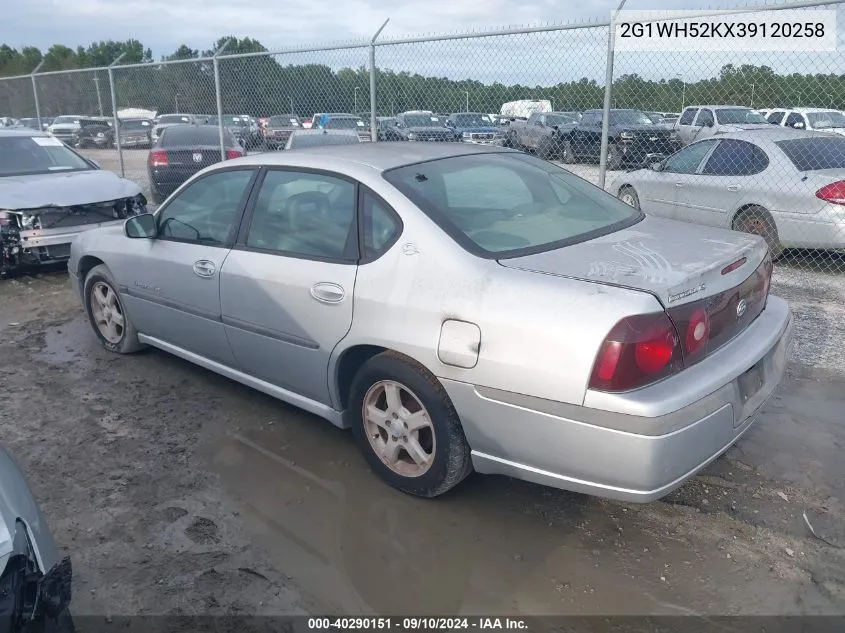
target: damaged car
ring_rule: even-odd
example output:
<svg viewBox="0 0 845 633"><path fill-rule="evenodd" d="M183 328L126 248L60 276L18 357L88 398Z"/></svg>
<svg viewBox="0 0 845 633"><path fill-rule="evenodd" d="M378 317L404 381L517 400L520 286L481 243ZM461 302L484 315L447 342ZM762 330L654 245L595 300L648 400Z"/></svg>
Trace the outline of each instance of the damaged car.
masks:
<svg viewBox="0 0 845 633"><path fill-rule="evenodd" d="M72 633L74 628L69 609L71 598L72 566L69 558L60 559L58 550L42 513L21 471L9 455L0 446L0 633L31 633L46 631L61 633Z"/></svg>
<svg viewBox="0 0 845 633"><path fill-rule="evenodd" d="M15 269L67 260L71 243L78 233L95 227L123 221L129 217L145 213L147 202L138 185L100 168L95 162L85 158L55 138L34 129L0 130L0 277L6 276Z"/></svg>

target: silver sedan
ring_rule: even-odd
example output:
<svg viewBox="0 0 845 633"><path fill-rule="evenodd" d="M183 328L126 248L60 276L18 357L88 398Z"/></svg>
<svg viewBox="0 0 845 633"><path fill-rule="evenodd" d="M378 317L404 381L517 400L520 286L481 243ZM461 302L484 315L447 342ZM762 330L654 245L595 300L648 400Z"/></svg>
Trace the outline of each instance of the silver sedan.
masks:
<svg viewBox="0 0 845 633"><path fill-rule="evenodd" d="M734 229L763 236L775 258L786 248L845 249L845 138L836 134L771 127L721 135L696 142L649 168L621 174L610 188L624 201L649 214L700 224Z"/></svg>
<svg viewBox="0 0 845 633"><path fill-rule="evenodd" d="M316 148L244 157L207 168L188 181L153 214L128 220L124 227L86 232L73 245L69 268L95 334L109 351L126 354L152 345L304 409L353 432L372 469L393 486L416 495L434 497L452 488L472 471L510 475L551 486L642 503L664 496L735 443L780 382L792 333L792 316L785 301L769 294L771 261L760 237L649 217L554 164L511 150L465 144L379 143Z"/></svg>

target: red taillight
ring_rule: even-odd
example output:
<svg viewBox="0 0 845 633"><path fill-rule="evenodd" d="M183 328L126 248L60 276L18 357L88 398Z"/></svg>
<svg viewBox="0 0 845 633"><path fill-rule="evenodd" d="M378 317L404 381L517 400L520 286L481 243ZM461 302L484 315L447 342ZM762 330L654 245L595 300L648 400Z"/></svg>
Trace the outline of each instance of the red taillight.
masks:
<svg viewBox="0 0 845 633"><path fill-rule="evenodd" d="M605 391L624 391L644 386L681 370L683 366L679 340L674 326L665 312L632 316L624 319L615 326L602 344L594 365L589 388Z"/></svg>
<svg viewBox="0 0 845 633"><path fill-rule="evenodd" d="M845 205L845 181L837 181L819 189L816 193L816 197L830 203L840 205Z"/></svg>
<svg viewBox="0 0 845 633"><path fill-rule="evenodd" d="M232 159L239 158L243 156L242 152L238 150L231 149L226 151L226 158L228 159Z"/></svg>
<svg viewBox="0 0 845 633"><path fill-rule="evenodd" d="M151 151L148 158L149 165L152 167L165 167L169 165L168 156L166 151Z"/></svg>

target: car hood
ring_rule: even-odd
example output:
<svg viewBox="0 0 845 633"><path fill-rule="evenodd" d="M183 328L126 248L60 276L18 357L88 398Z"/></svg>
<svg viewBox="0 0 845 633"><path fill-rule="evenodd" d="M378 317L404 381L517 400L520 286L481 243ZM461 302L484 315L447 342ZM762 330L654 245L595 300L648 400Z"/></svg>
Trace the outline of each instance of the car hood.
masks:
<svg viewBox="0 0 845 633"><path fill-rule="evenodd" d="M767 246L763 239L754 235L646 216L643 220L628 228L591 240L542 253L500 260L503 266L534 272L572 278L647 292L657 297L664 307L679 305L721 292L737 285L754 271L766 256ZM722 275L722 269L745 256L747 262L730 273Z"/></svg>
<svg viewBox="0 0 845 633"><path fill-rule="evenodd" d="M459 133L496 133L500 131L498 127L494 126L479 126L475 127L457 127L453 129Z"/></svg>
<svg viewBox="0 0 845 633"><path fill-rule="evenodd" d="M0 209L11 210L22 210L49 207L65 207L127 198L141 193L140 186L107 170L92 170L77 172L28 175L24 176L10 176L0 178Z"/></svg>
<svg viewBox="0 0 845 633"><path fill-rule="evenodd" d="M622 125L613 127L615 132L662 132L670 129L660 124L651 124L647 125Z"/></svg>
<svg viewBox="0 0 845 633"><path fill-rule="evenodd" d="M25 523L42 572L51 569L59 560L57 548L41 511L30 491L25 478L13 459L0 446L0 573L2 573L13 551L14 536L16 531L16 522L19 518Z"/></svg>

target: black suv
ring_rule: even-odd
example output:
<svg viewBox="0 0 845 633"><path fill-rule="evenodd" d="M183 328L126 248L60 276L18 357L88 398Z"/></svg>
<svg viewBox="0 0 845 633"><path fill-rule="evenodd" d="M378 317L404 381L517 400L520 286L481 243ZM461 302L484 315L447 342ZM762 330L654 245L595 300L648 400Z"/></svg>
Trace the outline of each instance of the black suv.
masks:
<svg viewBox="0 0 845 633"><path fill-rule="evenodd" d="M403 112L397 115L395 124L391 130L390 136L396 140L417 141L452 142L456 140L455 132L446 126L446 120L431 112L423 111Z"/></svg>
<svg viewBox="0 0 845 633"><path fill-rule="evenodd" d="M674 132L661 125L655 125L648 116L639 110L627 109L612 109L609 114L607 168L613 170L619 169L624 166L640 166L657 161L681 148L680 141ZM600 157L602 132L602 110L587 110L578 123L565 137L562 158L564 163L574 163L584 159L598 161Z"/></svg>

